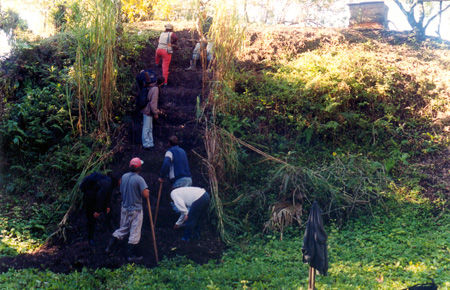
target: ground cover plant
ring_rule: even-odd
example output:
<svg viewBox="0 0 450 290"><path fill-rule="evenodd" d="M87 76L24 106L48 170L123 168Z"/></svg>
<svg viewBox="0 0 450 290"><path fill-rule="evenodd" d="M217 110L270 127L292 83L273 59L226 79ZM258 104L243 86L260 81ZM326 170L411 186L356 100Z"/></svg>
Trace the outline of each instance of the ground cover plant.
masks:
<svg viewBox="0 0 450 290"><path fill-rule="evenodd" d="M429 204L412 204L411 200L402 202L402 207L388 213L383 211L349 222L342 228L337 228L335 224L327 227L330 267L328 276L317 276L317 289L400 289L419 283L424 283L432 278L439 285L439 289L450 289L450 267L448 237L450 233L448 212L438 217L430 213ZM204 265L199 265L182 257L163 260L158 267L150 269L135 265L127 265L115 270L107 269L85 269L67 274L58 274L48 271L40 271L33 269L13 270L0 274L0 280L5 290L25 286L30 289L80 289L181 289L307 289L308 271L307 265L302 263L301 251L303 230L294 229L285 234L283 241L279 241L279 235L259 235L235 245L218 260L212 261Z"/></svg>

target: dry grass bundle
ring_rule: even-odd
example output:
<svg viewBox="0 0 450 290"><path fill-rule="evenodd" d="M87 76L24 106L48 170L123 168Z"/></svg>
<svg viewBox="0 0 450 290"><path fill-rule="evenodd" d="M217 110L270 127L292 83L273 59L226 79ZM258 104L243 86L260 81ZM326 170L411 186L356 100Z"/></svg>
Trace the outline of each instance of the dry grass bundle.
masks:
<svg viewBox="0 0 450 290"><path fill-rule="evenodd" d="M280 240L284 239L283 238L283 234L284 228L292 225L294 221L300 222L303 211L303 206L301 202L297 202L293 201L280 201L274 204L271 208L271 217L269 221L265 225L264 231L270 230L275 231L280 231L281 237L280 235Z"/></svg>
<svg viewBox="0 0 450 290"><path fill-rule="evenodd" d="M207 157L202 159L206 166L209 179L210 188L212 196L212 200L216 214L218 218L218 229L221 237L224 242L228 243L232 241L232 236L227 229L226 224L231 226L233 228L235 224L231 222L229 218L224 214L221 192L219 189L219 181L225 173L224 166L224 159L226 155L222 148L220 140L222 139L219 135L218 129L214 126L209 127L208 124L205 129L204 140Z"/></svg>

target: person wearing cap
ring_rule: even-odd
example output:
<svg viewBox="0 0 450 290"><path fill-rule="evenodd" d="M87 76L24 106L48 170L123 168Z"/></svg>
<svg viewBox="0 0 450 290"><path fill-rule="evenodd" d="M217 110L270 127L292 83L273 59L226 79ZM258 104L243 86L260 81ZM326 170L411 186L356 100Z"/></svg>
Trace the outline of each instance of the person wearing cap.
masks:
<svg viewBox="0 0 450 290"><path fill-rule="evenodd" d="M158 67L162 58L162 72L165 79L164 86L167 86L169 72L169 68L173 52L174 47L178 39L177 35L173 31L173 25L169 23L165 25L165 31L160 35L155 58L155 63Z"/></svg>
<svg viewBox="0 0 450 290"><path fill-rule="evenodd" d="M160 175L159 182L163 182L164 178L168 177L173 189L180 187L186 187L192 185L192 180L187 157L186 152L182 148L178 146L179 142L177 136L169 136L169 143L170 149L166 152Z"/></svg>
<svg viewBox="0 0 450 290"><path fill-rule="evenodd" d="M106 176L97 172L93 172L93 173L85 177L79 186L81 191L83 192L83 206L86 211L87 224L86 224L88 235L88 241L90 245L95 245L94 238L94 234L96 219L100 217L101 213L105 213L107 216L107 222L111 222L109 215L111 207L110 202L113 189L117 186L117 178Z"/></svg>
<svg viewBox="0 0 450 290"><path fill-rule="evenodd" d="M180 212L180 216L174 226L175 230L183 226L185 227L184 235L181 240L189 241L193 238L199 239L201 236L201 224L206 214L206 211L210 202L210 197L208 193L205 189L197 187L181 187L173 190L171 193L171 197L173 201L173 207L175 211Z"/></svg>
<svg viewBox="0 0 450 290"><path fill-rule="evenodd" d="M141 231L143 220L143 216L142 197L147 198L149 197L149 189L144 179L139 174L143 161L138 157L131 159L129 166L130 172L124 174L119 182L120 186L121 200L121 209L120 228L115 231L105 251L109 254L113 246L120 240L120 241L129 234L127 250L127 259L129 262L133 262L141 260L143 256L139 256L137 252L137 244L139 243L141 236Z"/></svg>
<svg viewBox="0 0 450 290"><path fill-rule="evenodd" d="M142 145L144 150L154 150L153 129L153 118L158 120L158 112L159 114L158 105L158 101L160 93L160 88L164 83L165 79L161 75L157 79L156 83L151 83L148 90L147 99L147 105L140 111L143 116L142 141Z"/></svg>

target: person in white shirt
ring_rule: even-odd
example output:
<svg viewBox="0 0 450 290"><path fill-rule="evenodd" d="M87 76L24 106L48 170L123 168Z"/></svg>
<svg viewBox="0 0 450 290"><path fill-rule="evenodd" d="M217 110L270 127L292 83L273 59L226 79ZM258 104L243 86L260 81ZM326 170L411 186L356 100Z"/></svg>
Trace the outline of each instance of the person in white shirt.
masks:
<svg viewBox="0 0 450 290"><path fill-rule="evenodd" d="M205 215L210 202L210 197L205 189L197 187L182 187L174 189L171 193L171 197L173 201L173 205L175 210L181 213L181 214L174 227L176 229L184 225L185 227L185 231L182 240L189 241L193 238L197 239L201 237L201 223Z"/></svg>
<svg viewBox="0 0 450 290"><path fill-rule="evenodd" d="M165 79L164 83L164 87L166 87L168 82L169 68L173 52L176 47L176 43L178 39L177 35L173 31L174 28L172 24L169 23L165 25L165 31L160 35L156 52L155 57L155 62L156 66L159 66L162 59L162 73Z"/></svg>

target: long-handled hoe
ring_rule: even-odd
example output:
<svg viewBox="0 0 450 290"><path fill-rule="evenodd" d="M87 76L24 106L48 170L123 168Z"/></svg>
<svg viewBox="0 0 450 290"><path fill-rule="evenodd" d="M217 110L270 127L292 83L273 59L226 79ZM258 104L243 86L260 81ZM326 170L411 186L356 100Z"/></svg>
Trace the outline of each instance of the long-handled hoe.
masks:
<svg viewBox="0 0 450 290"><path fill-rule="evenodd" d="M154 251L155 253L156 263L159 263L157 248L155 234L154 226L153 221L151 210L150 202L149 197L147 197L147 201L149 213L150 223L152 233L153 243Z"/></svg>
<svg viewBox="0 0 450 290"><path fill-rule="evenodd" d="M156 227L157 218L158 214L159 207L161 194L162 190L163 184L161 181L160 184L158 195L156 208L155 213L155 217L154 226Z"/></svg>

